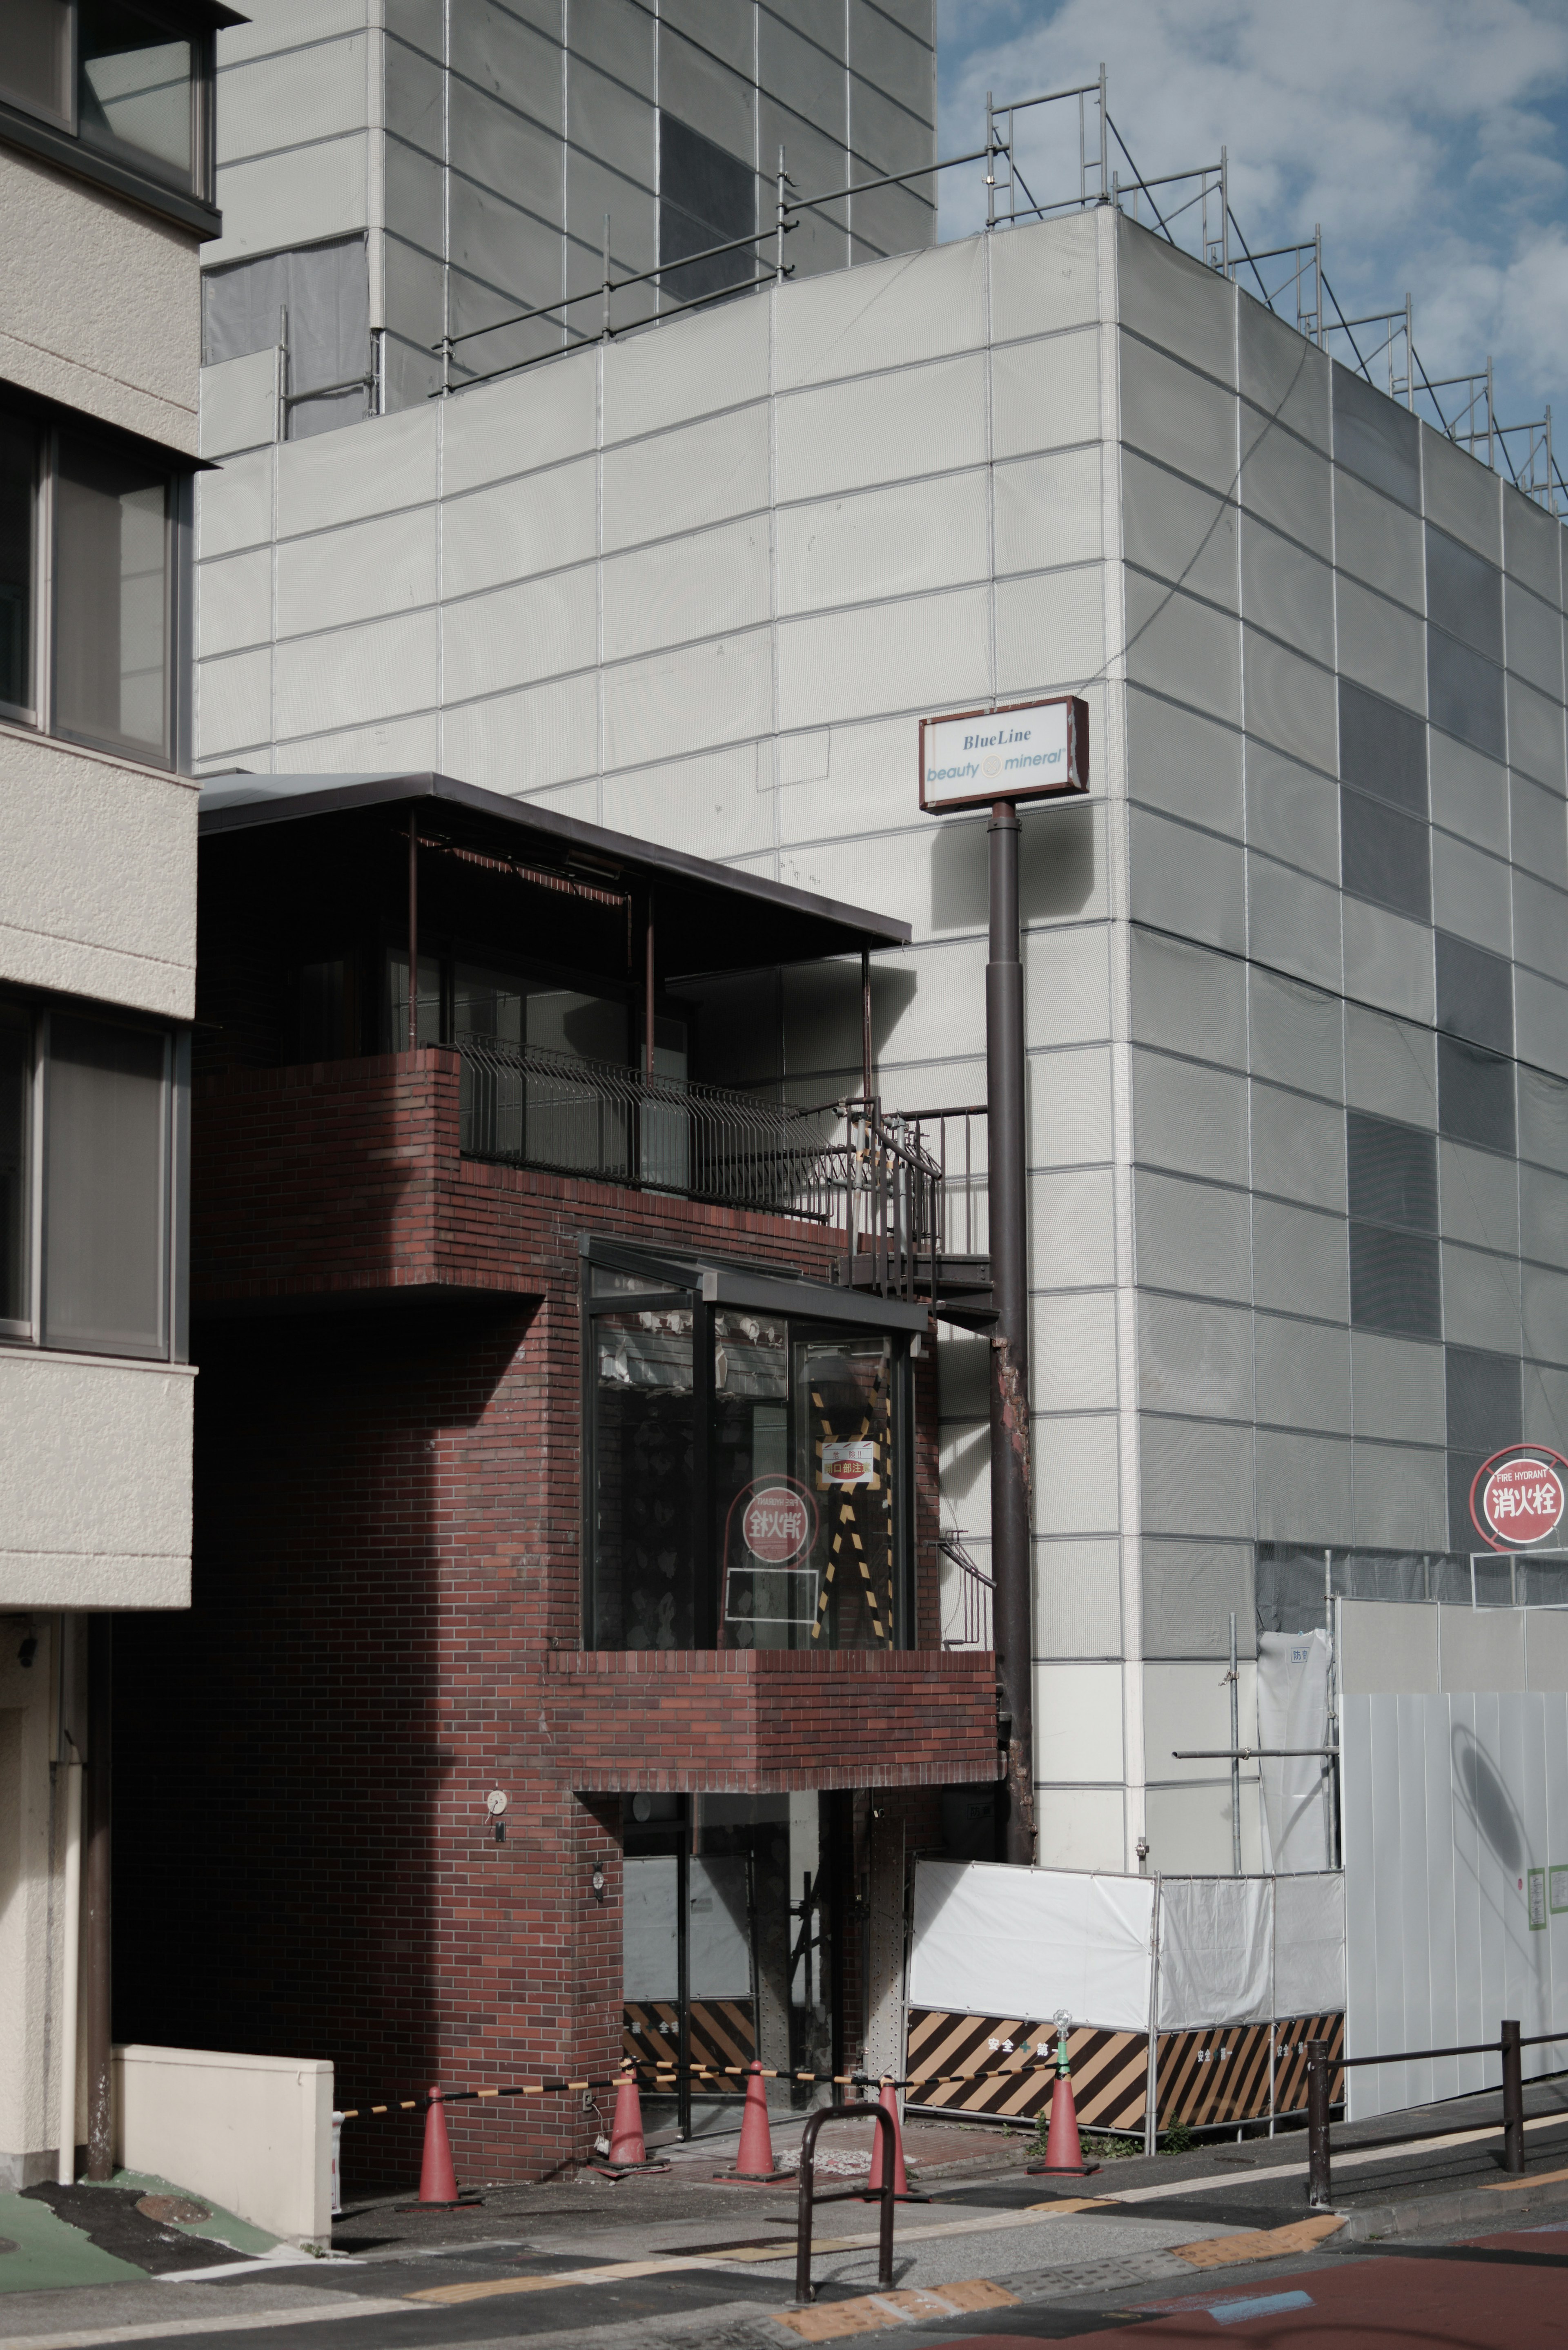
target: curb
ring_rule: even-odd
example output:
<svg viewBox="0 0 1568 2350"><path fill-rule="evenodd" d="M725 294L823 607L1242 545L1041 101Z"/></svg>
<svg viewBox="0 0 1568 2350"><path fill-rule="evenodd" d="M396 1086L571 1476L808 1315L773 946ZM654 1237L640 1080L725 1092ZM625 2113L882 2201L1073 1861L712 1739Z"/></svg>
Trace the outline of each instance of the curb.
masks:
<svg viewBox="0 0 1568 2350"><path fill-rule="evenodd" d="M1552 2213L1568 2217L1568 2182L1559 2179L1501 2192L1493 2188L1472 2188L1389 2203L1355 2207L1343 2213L1346 2223L1337 2241L1365 2242L1388 2238L1405 2239L1428 2233L1432 2229L1477 2220L1490 2221L1489 2233L1508 2231L1521 2217Z"/></svg>

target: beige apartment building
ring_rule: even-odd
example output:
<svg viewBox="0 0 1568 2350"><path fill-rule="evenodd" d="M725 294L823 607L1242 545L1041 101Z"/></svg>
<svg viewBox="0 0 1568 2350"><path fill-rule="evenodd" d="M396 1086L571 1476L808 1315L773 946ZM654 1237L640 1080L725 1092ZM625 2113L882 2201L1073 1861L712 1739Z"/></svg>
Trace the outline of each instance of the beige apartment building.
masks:
<svg viewBox="0 0 1568 2350"><path fill-rule="evenodd" d="M202 0L169 0L154 13L77 0L10 0L0 52L0 783L7 851L0 865L0 2185L20 2187L73 2168L84 2141L96 2176L108 2175L109 1610L181 1608L189 1603L192 1383L184 1331L186 1113L195 946L195 785L189 779L190 562L199 349L199 249L222 225L213 204L212 39L234 14Z"/></svg>

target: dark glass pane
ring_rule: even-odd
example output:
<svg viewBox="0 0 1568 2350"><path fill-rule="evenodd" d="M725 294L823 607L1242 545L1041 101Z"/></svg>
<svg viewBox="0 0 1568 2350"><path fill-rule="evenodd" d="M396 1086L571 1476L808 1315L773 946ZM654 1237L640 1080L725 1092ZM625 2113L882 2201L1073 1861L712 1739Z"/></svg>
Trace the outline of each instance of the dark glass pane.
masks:
<svg viewBox="0 0 1568 2350"><path fill-rule="evenodd" d="M1438 1231L1437 1141L1431 1133L1397 1122L1351 1110L1346 1118L1349 1213L1355 1218L1430 1234Z"/></svg>
<svg viewBox="0 0 1568 2350"><path fill-rule="evenodd" d="M79 0L78 75L78 128L83 140L111 151L124 151L161 178L189 186L192 178L192 45L122 0Z"/></svg>
<svg viewBox="0 0 1568 2350"><path fill-rule="evenodd" d="M49 1024L45 1191L45 1335L46 1342L109 1353L161 1354L166 1349L167 1127L166 1039L163 1035L56 1014Z"/></svg>
<svg viewBox="0 0 1568 2350"><path fill-rule="evenodd" d="M752 234L756 227L754 175L752 167L666 112L659 115L659 258L662 265ZM666 296L683 301L756 282L757 272L753 251L743 249L663 276L661 283Z"/></svg>
<svg viewBox="0 0 1568 2350"><path fill-rule="evenodd" d="M1418 427L1415 416L1358 376L1338 364L1332 367L1334 456L1340 463L1415 511L1419 509Z"/></svg>
<svg viewBox="0 0 1568 2350"><path fill-rule="evenodd" d="M166 755L168 744L169 539L166 476L94 442L61 433L56 485L55 722L60 731L128 751Z"/></svg>
<svg viewBox="0 0 1568 2350"><path fill-rule="evenodd" d="M1341 790L1342 884L1345 890L1421 921L1430 919L1429 834L1427 823L1350 790Z"/></svg>
<svg viewBox="0 0 1568 2350"><path fill-rule="evenodd" d="M1520 1440L1521 1428L1521 1365L1517 1357L1449 1346L1445 1351L1447 1405L1447 1440L1450 1449L1487 1455Z"/></svg>
<svg viewBox="0 0 1568 2350"><path fill-rule="evenodd" d="M1511 966L1508 961L1439 930L1436 934L1437 1016L1438 1027L1503 1053L1511 1053L1513 1042Z"/></svg>
<svg viewBox="0 0 1568 2350"><path fill-rule="evenodd" d="M1426 726L1417 715L1344 679L1339 681L1340 771L1343 781L1423 817L1428 813Z"/></svg>
<svg viewBox="0 0 1568 2350"><path fill-rule="evenodd" d="M28 1223L32 1017L21 1007L0 1004L0 1321L26 1322L31 1319Z"/></svg>
<svg viewBox="0 0 1568 2350"><path fill-rule="evenodd" d="M1438 1249L1437 1240L1352 1221L1350 1226L1351 1317L1354 1326L1428 1338L1440 1336L1440 1286Z"/></svg>
<svg viewBox="0 0 1568 2350"><path fill-rule="evenodd" d="M6 0L3 37L0 41L0 95L29 110L46 113L63 120L68 119L70 16L68 0Z"/></svg>
<svg viewBox="0 0 1568 2350"><path fill-rule="evenodd" d="M1515 1148L1513 1063L1449 1035L1438 1035L1439 1128L1443 1135L1510 1154Z"/></svg>
<svg viewBox="0 0 1568 2350"><path fill-rule="evenodd" d="M599 1315L591 1321L591 1396L593 1424L592 1644L598 1648L691 1648L695 1645L693 1315L683 1307Z"/></svg>
<svg viewBox="0 0 1568 2350"><path fill-rule="evenodd" d="M1494 660L1503 660L1501 573L1485 559L1428 523L1426 528L1428 614L1430 620Z"/></svg>
<svg viewBox="0 0 1568 2350"><path fill-rule="evenodd" d="M16 418L0 413L0 704L25 711L33 709L32 655L36 561L35 511L37 436L33 426Z"/></svg>
<svg viewBox="0 0 1568 2350"><path fill-rule="evenodd" d="M1500 761L1505 754L1503 671L1469 648L1428 624L1428 702L1430 722Z"/></svg>

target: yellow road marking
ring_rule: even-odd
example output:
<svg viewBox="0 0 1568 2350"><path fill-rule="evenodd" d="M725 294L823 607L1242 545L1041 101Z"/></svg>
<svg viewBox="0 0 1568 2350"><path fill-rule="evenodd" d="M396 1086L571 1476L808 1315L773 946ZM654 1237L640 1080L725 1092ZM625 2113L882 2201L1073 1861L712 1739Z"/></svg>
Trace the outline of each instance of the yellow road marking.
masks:
<svg viewBox="0 0 1568 2350"><path fill-rule="evenodd" d="M1568 2168L1501 2181L1485 2183L1483 2191L1502 2192L1514 2192L1542 2184L1561 2182L1568 2178Z"/></svg>
<svg viewBox="0 0 1568 2350"><path fill-rule="evenodd" d="M1251 2230L1231 2236L1207 2239L1169 2247L1176 2257L1196 2268L1218 2267L1306 2252L1346 2223L1343 2215L1321 2214L1272 2230Z"/></svg>

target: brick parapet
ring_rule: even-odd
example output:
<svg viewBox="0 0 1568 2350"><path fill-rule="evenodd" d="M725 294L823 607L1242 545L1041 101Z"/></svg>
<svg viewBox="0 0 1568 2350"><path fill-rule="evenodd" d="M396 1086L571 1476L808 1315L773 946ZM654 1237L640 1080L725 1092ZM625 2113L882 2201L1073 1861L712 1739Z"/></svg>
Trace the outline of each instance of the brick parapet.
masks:
<svg viewBox="0 0 1568 2350"><path fill-rule="evenodd" d="M549 1655L546 1682L554 1767L580 1791L684 1793L766 1793L985 1783L996 1777L994 1659L989 1651L799 1651L755 1650L559 1652Z"/></svg>

